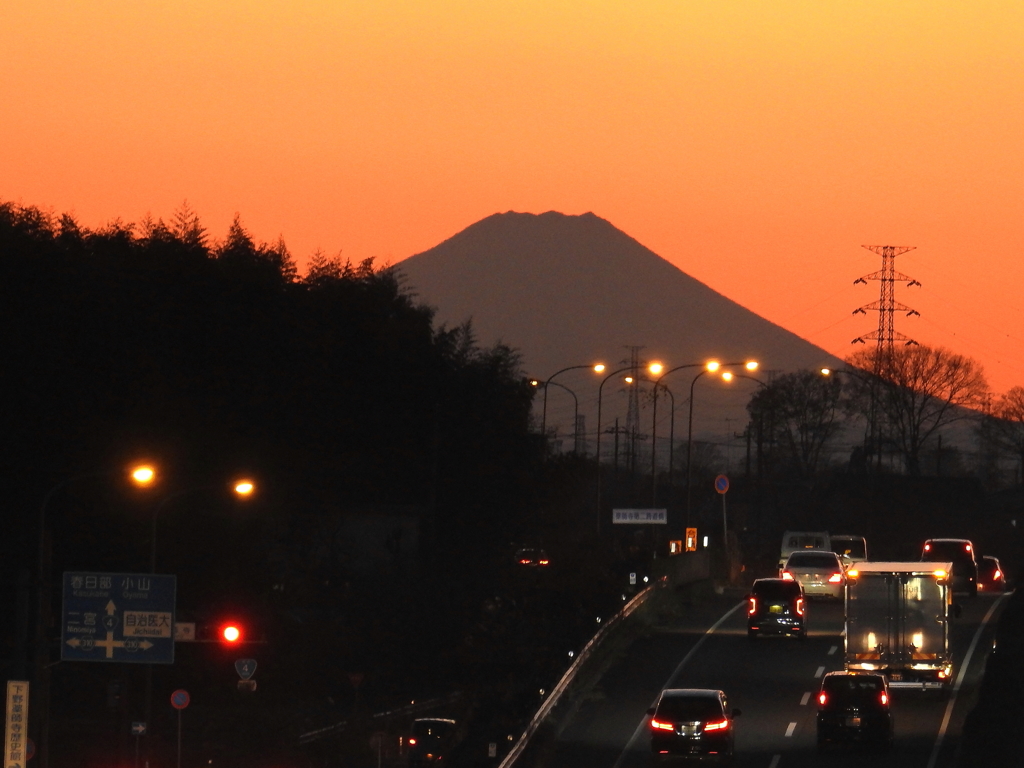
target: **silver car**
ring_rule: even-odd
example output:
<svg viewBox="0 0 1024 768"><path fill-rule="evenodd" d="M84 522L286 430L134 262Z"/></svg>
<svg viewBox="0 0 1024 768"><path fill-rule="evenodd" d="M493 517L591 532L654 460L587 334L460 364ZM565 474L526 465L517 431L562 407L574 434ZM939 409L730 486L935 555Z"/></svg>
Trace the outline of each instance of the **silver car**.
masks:
<svg viewBox="0 0 1024 768"><path fill-rule="evenodd" d="M823 550L802 550L790 555L780 573L780 578L798 581L803 587L805 595L809 597L823 597L839 600L843 599L846 579L845 568L839 556L835 552Z"/></svg>

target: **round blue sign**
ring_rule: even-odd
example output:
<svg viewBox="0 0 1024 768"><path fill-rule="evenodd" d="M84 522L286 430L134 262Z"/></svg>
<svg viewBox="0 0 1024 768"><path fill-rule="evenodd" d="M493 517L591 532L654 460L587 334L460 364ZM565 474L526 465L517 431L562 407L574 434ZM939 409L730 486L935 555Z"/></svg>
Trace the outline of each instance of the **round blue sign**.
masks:
<svg viewBox="0 0 1024 768"><path fill-rule="evenodd" d="M171 695L170 700L173 707L180 710L186 708L190 702L190 697L188 692L183 689L177 689Z"/></svg>
<svg viewBox="0 0 1024 768"><path fill-rule="evenodd" d="M729 488L729 480L727 476L723 474L719 474L714 480L715 490L720 494L725 494Z"/></svg>

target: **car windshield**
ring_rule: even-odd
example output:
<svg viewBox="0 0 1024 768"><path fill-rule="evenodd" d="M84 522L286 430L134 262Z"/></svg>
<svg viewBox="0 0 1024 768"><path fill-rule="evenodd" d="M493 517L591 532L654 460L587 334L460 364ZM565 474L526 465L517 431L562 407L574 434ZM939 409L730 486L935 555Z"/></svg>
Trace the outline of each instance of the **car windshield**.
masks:
<svg viewBox="0 0 1024 768"><path fill-rule="evenodd" d="M850 702L873 698L884 689L882 678L876 675L834 675L826 678L823 684L823 689L832 699L838 703L850 701Z"/></svg>
<svg viewBox="0 0 1024 768"><path fill-rule="evenodd" d="M793 553L787 562L786 567L792 568L839 569L839 564L834 554L816 553Z"/></svg>
<svg viewBox="0 0 1024 768"><path fill-rule="evenodd" d="M767 600L785 600L799 596L800 588L798 584L792 581L773 580L771 581L761 581L755 582L752 592L754 596Z"/></svg>
<svg viewBox="0 0 1024 768"><path fill-rule="evenodd" d="M961 540L947 541L940 541L932 540L927 544L921 560L934 562L955 561L973 561L972 547L969 542Z"/></svg>
<svg viewBox="0 0 1024 768"><path fill-rule="evenodd" d="M716 697L703 696L666 696L660 701L655 717L667 720L687 722L705 721L723 718L722 706Z"/></svg>

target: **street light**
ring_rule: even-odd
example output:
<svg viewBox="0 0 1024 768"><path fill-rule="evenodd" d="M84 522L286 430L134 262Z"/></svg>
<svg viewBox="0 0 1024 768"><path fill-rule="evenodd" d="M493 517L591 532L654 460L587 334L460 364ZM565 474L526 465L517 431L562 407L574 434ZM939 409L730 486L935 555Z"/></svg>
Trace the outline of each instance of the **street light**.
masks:
<svg viewBox="0 0 1024 768"><path fill-rule="evenodd" d="M692 436L694 387L698 379L708 373L713 373L723 368L741 367L749 371L756 370L760 364L756 361L751 361L727 363L722 364L717 361L711 361L692 379L690 387L688 422L687 451L687 470L686 486L687 490L686 503L686 527L690 527L691 520L692 500ZM729 371L723 373L728 373L730 378L736 375Z"/></svg>
<svg viewBox="0 0 1024 768"><path fill-rule="evenodd" d="M37 566L36 583L35 673L34 678L39 687L39 705L42 713L39 740L39 758L41 768L48 768L49 704L49 645L47 635L46 619L51 595L49 574L50 562L46 536L48 511L52 500L58 491L79 480L104 477L120 474L122 469L83 472L71 475L52 486L43 497L38 516ZM127 474L133 484L139 487L150 487L156 482L157 473L154 467L148 464L137 464L130 467Z"/></svg>
<svg viewBox="0 0 1024 768"><path fill-rule="evenodd" d="M881 472L881 436L877 427L876 400L876 388L878 384L878 379L857 373L847 368L840 370L831 369L827 367L823 367L818 370L822 376L827 377L835 375L849 375L859 380L867 387L870 397L868 419L868 430L864 437L865 468L870 469L871 462L867 457L874 450L878 471Z"/></svg>
<svg viewBox="0 0 1024 768"><path fill-rule="evenodd" d="M573 446L574 453L579 442L578 437L578 399L574 391L558 382L548 380L543 382L532 378L529 383L535 387L543 387L545 391L545 403L546 401L546 394L548 386L553 385L563 389L571 395L574 401L574 409L573 432L574 439ZM542 427L542 434L544 438L545 451L546 451L547 441L546 435Z"/></svg>
<svg viewBox="0 0 1024 768"><path fill-rule="evenodd" d="M607 381L617 375L634 370L633 365L611 372L600 382L598 396L597 427L596 452L595 450L597 473L597 500L596 504L597 514L597 521L596 525L597 533L600 534L601 506L601 492L602 488L601 477L600 455L603 387ZM659 363L651 363L647 369L653 372L660 371L663 366ZM626 377L627 383L632 383L632 377Z"/></svg>
<svg viewBox="0 0 1024 768"><path fill-rule="evenodd" d="M554 378L562 373L572 370L583 369L590 369L597 373L602 373L606 367L603 363L594 364L574 365L558 370L542 382L544 386L544 393L542 409L542 424L541 429L542 435L546 435L546 419L547 397L548 384L550 384ZM540 384L541 382L537 382L536 386Z"/></svg>

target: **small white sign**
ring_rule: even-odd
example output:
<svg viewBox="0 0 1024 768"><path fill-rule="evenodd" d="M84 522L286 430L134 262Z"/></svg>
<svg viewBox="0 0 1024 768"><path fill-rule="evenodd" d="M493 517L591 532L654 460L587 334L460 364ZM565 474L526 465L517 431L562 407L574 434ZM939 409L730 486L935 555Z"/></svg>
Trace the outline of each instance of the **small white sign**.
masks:
<svg viewBox="0 0 1024 768"><path fill-rule="evenodd" d="M29 681L7 681L5 737L4 748L4 768L22 768L29 758L28 719L29 693Z"/></svg>
<svg viewBox="0 0 1024 768"><path fill-rule="evenodd" d="M613 509L613 524L667 524L667 509Z"/></svg>
<svg viewBox="0 0 1024 768"><path fill-rule="evenodd" d="M196 642L196 626L194 622L175 622L174 627L174 640L177 642Z"/></svg>

